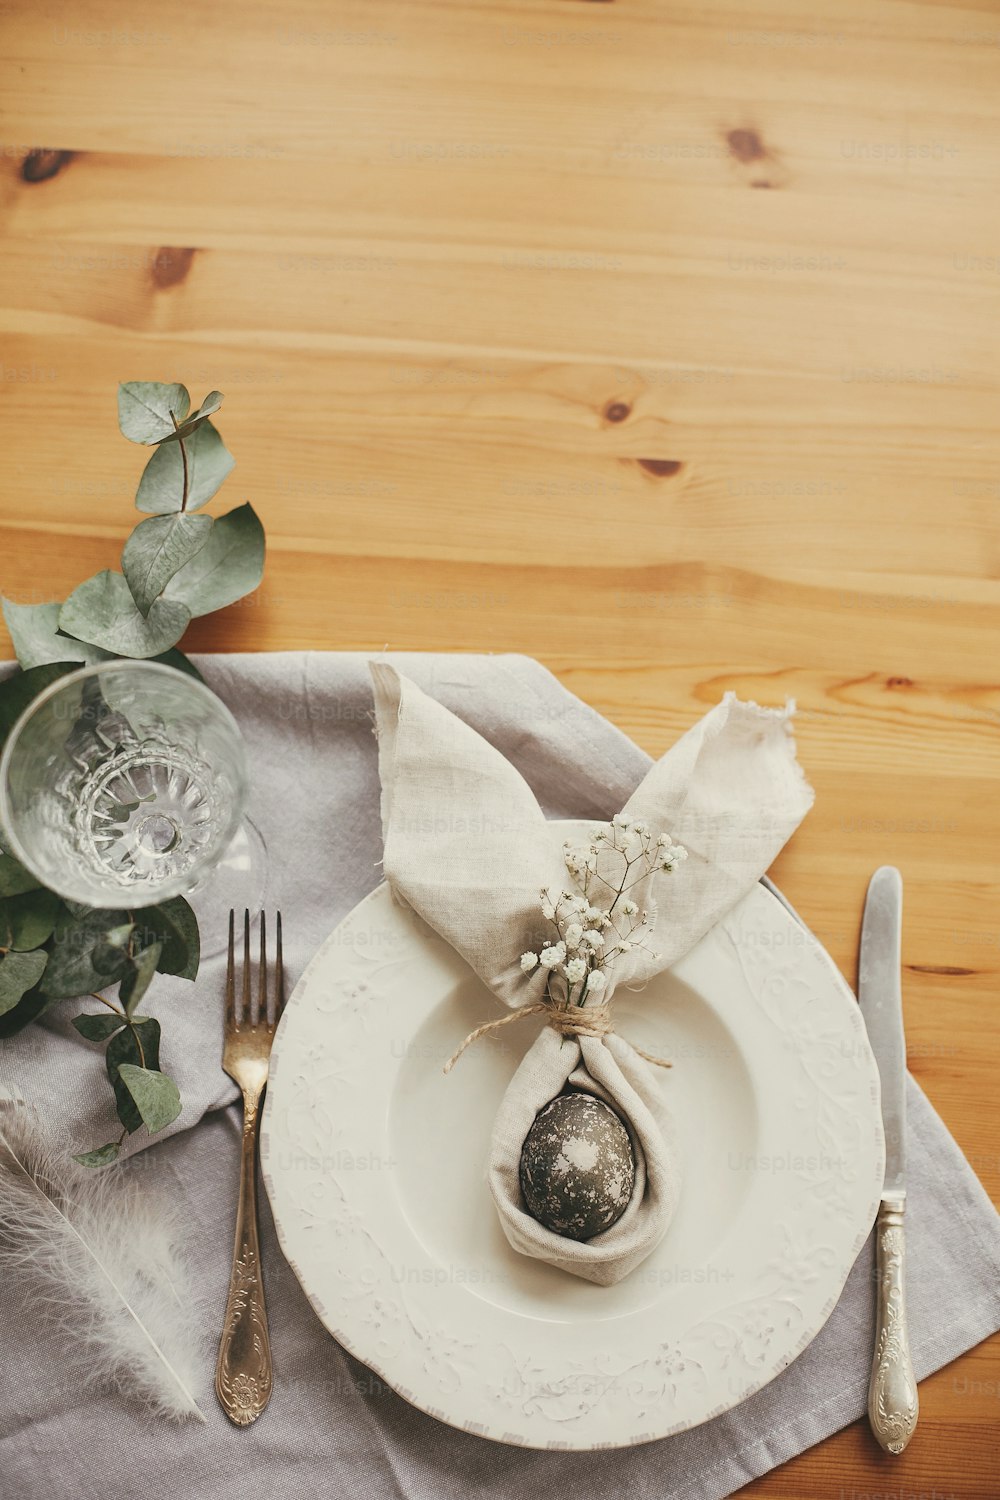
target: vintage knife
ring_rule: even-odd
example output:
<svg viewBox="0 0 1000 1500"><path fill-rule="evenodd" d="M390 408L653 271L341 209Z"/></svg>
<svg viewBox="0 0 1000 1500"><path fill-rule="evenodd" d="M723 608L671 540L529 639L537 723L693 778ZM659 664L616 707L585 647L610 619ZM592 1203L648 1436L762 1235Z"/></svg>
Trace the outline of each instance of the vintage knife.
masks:
<svg viewBox="0 0 1000 1500"><path fill-rule="evenodd" d="M899 1455L911 1439L918 1417L918 1394L909 1351L904 1286L905 1239L904 1232L906 1145L906 1060L902 1013L901 964L902 879L898 870L886 865L874 873L867 894L861 936L859 968L859 1000L881 1079L882 1112L886 1146L886 1169L881 1203L876 1224L877 1310L874 1353L869 1386L868 1410L871 1428L882 1449Z"/></svg>

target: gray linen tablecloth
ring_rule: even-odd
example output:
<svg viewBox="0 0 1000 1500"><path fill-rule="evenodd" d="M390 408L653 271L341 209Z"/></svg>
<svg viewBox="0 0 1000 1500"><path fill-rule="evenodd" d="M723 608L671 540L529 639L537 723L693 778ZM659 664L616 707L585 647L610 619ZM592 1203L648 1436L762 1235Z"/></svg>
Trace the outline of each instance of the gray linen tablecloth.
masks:
<svg viewBox="0 0 1000 1500"><path fill-rule="evenodd" d="M112 1393L89 1392L63 1355L61 1340L6 1286L0 1312L0 1495L7 1500L223 1500L247 1493L282 1500L338 1500L342 1496L533 1500L556 1490L585 1499L626 1491L636 1500L716 1500L859 1417L865 1408L873 1313L872 1244L870 1239L826 1328L782 1376L734 1410L686 1434L628 1451L569 1454L508 1448L443 1426L412 1408L334 1343L317 1321L278 1247L266 1204L262 1205L263 1246L276 1380L271 1406L255 1426L242 1432L229 1426L212 1396L214 1348L228 1277L240 1133L233 1086L221 1071L221 958L206 964L196 984L158 978L144 1009L160 1018L164 1032L163 1065L178 1081L185 1102L171 1139L158 1138L127 1167L181 1203L210 1336L200 1397L209 1425L170 1426ZM249 743L254 783L252 814L267 840L270 860L268 903L284 910L287 975L292 984L327 932L380 880L379 790L366 657L352 654L290 653L199 658L206 679L233 708ZM648 756L526 657L416 656L387 657L492 741L518 766L551 817L607 817L619 809L649 767ZM916 1083L910 1080L909 1301L914 1364L921 1379L1000 1327L1000 1220L964 1158ZM102 1059L69 1026L79 1002L66 1002L19 1037L0 1044L0 1087L39 1102L89 1147L116 1133Z"/></svg>

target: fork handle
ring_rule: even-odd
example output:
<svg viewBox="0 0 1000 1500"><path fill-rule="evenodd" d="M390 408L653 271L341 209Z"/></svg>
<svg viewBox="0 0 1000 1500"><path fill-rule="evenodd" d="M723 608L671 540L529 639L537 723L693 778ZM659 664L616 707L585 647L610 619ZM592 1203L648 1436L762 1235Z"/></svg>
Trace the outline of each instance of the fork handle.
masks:
<svg viewBox="0 0 1000 1500"><path fill-rule="evenodd" d="M242 1139L241 1174L233 1259L223 1332L219 1348L215 1385L218 1398L230 1421L244 1427L254 1422L268 1404L272 1389L272 1366L259 1246L256 1175L259 1109L261 1094L244 1094L244 1119Z"/></svg>

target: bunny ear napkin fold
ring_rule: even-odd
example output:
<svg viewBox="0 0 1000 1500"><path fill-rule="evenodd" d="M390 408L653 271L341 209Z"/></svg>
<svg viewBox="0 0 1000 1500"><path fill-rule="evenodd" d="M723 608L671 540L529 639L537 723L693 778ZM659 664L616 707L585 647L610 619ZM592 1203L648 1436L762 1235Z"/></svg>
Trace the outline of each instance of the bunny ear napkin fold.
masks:
<svg viewBox="0 0 1000 1500"><path fill-rule="evenodd" d="M538 1013L548 1021L526 1053L501 1100L491 1138L488 1181L505 1234L514 1249L596 1283L609 1286L625 1277L662 1239L676 1206L681 1183L676 1147L655 1070L613 1027L613 993L618 984L639 985L683 956L760 878L808 811L814 796L797 762L789 722L794 709L762 709L728 694L657 762L611 824L547 821L519 771L477 732L387 664L373 664L384 839L384 874L394 892L460 953L506 1008L495 1025ZM566 1088L590 1094L614 1109L628 1132L635 1162L634 1184L625 1209L610 1227L583 1241L554 1232L529 1213L520 1187L521 1147L539 1112Z"/></svg>

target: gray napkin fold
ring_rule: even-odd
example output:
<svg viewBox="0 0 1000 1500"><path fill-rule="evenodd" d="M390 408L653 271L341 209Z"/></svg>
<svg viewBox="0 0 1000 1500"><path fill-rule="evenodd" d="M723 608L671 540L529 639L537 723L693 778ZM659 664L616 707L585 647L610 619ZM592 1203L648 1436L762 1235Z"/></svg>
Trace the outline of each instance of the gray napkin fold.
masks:
<svg viewBox="0 0 1000 1500"><path fill-rule="evenodd" d="M510 1449L448 1428L411 1408L336 1345L320 1327L278 1249L264 1204L264 1250L277 1385L268 1413L251 1429L237 1432L215 1405L208 1368L200 1394L209 1426L172 1429L111 1394L86 1394L62 1358L62 1341L11 1295L0 1304L0 1475L10 1500L74 1500L90 1494L113 1500L228 1500L241 1488L287 1500L347 1494L438 1500L480 1495L486 1500L539 1500L556 1486L586 1500L623 1490L639 1499L716 1500L860 1416L865 1407L873 1310L872 1247L869 1241L830 1320L808 1349L776 1380L728 1414L660 1443L615 1453L567 1454ZM254 816L270 848L269 903L284 910L288 980L292 984L323 937L381 879L379 789L367 657L353 654L285 653L199 658L205 677L235 711L248 740L254 774ZM605 818L621 807L649 769L650 758L529 658L400 655L388 658L497 746L522 772L549 818ZM919 1379L1000 1328L1000 1219L940 1119L912 1078L908 1090L911 1160L908 1229L910 1329ZM131 1164L179 1201L191 1228L191 1253L209 1320L222 1318L240 1139L234 1110L214 1114L236 1094L220 1067L222 961L212 960L194 985L159 978L144 1006L163 1023L163 1065L178 1081L186 1104L172 1140L161 1139ZM79 1003L66 1001L18 1038L0 1044L0 1086L38 1102L88 1146L107 1139L114 1123L101 1059L69 1025Z"/></svg>

